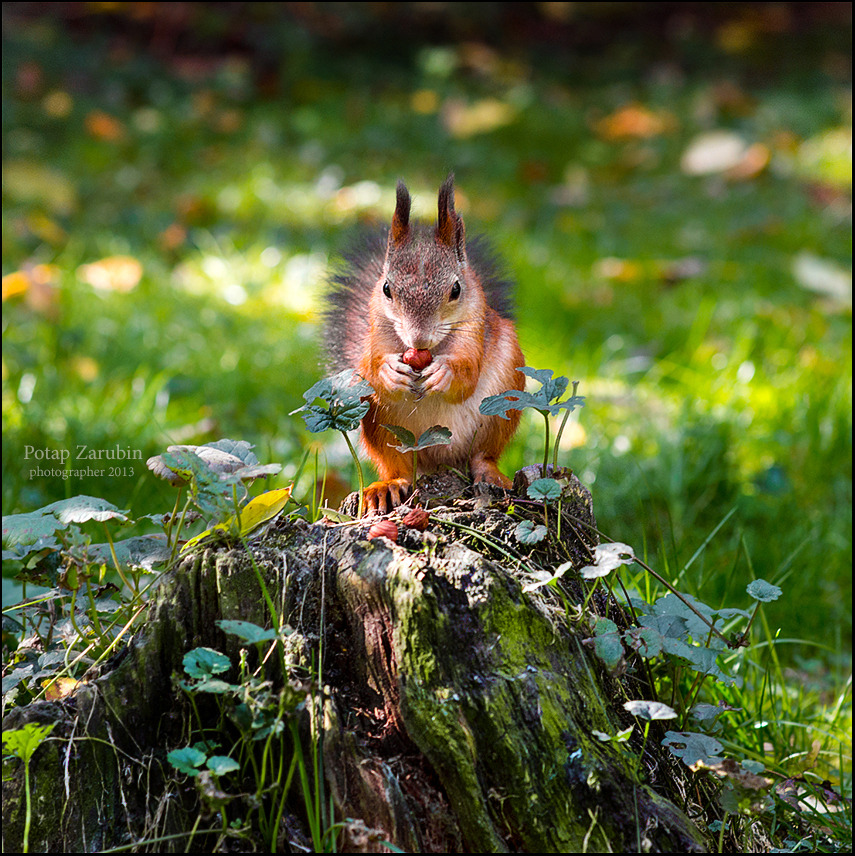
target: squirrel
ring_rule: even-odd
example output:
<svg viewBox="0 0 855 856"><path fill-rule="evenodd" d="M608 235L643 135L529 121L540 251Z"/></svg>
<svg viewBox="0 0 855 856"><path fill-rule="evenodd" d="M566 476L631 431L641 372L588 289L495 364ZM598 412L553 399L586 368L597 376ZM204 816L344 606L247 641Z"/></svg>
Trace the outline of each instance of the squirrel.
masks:
<svg viewBox="0 0 855 856"><path fill-rule="evenodd" d="M497 468L497 460L519 425L521 411L511 411L508 418L481 414L478 407L485 397L524 388L525 378L517 369L525 364L510 311L511 284L499 277L496 264L479 238L466 242L463 220L454 208L454 177L451 173L439 189L437 224L413 224L410 220L411 197L402 180L397 183L395 211L388 232L375 232L356 251L344 257L350 265L332 279L325 316L324 333L328 366L335 371L354 369L375 389L361 424L362 446L378 470L379 479L363 490L367 511L384 513L403 502L413 486L413 455L400 453L390 445L395 439L383 424L405 427L417 438L428 428L439 425L451 429L451 443L422 449L417 459L420 473L431 473L444 466L469 468L474 481L510 488L512 482Z"/></svg>

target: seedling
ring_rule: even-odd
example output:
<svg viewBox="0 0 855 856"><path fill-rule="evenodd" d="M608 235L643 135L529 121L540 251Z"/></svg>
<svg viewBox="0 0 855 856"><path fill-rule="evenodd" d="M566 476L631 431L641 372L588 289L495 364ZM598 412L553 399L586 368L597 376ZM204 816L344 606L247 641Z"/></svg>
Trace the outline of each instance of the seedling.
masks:
<svg viewBox="0 0 855 856"><path fill-rule="evenodd" d="M303 394L306 404L290 413L302 412L308 430L313 433L319 433L331 429L339 431L344 438L355 464L359 485L359 504L358 515L362 517L364 498L364 481L360 463L347 432L356 429L369 409L368 399L374 392L373 388L353 370L348 369L330 377L322 379ZM314 404L318 398L328 406L324 407Z"/></svg>
<svg viewBox="0 0 855 856"><path fill-rule="evenodd" d="M549 447L549 417L557 415L562 409L566 411L554 443L553 469L557 471L557 458L560 439L570 413L576 408L584 405L584 397L576 395L578 381L573 381L573 395L564 401L558 401L567 388L569 381L565 376L552 377L552 370L538 370L526 366L516 369L525 375L541 383L541 389L532 394L525 391L509 390L498 395L487 397L480 403L479 411L486 415L497 415L508 420L508 410L523 410L530 407L538 411L543 416L545 424L545 440L542 476L546 478Z"/></svg>
<svg viewBox="0 0 855 856"><path fill-rule="evenodd" d="M29 853L29 832L31 824L32 804L30 787L29 768L30 762L36 750L47 739L56 724L40 725L32 721L21 728L4 732L2 737L4 750L9 753L21 759L24 765L25 801L25 813L23 837L23 853Z"/></svg>
<svg viewBox="0 0 855 856"><path fill-rule="evenodd" d="M383 424L383 426L400 440L402 445L396 446L392 444L387 444L403 454L413 452L413 487L415 488L417 481L417 451L438 445L445 445L451 443L452 435L450 429L440 426L434 426L423 432L417 440L412 432L400 426Z"/></svg>

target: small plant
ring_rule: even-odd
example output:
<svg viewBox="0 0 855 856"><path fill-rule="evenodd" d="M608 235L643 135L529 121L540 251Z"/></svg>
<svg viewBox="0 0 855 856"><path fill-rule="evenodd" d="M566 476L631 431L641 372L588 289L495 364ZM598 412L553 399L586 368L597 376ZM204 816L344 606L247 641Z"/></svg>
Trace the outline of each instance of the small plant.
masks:
<svg viewBox="0 0 855 856"><path fill-rule="evenodd" d="M244 482L280 471L280 464L260 465L248 442L224 440L202 446L175 446L148 461L150 469L179 488L173 514L151 514L140 518L164 527L164 533L117 538L114 529L135 524L125 511L98 497L76 496L27 513L3 516L2 527L4 571L14 568L14 577L24 585L24 601L4 609L4 624L23 640L34 634L40 645L24 645L16 656L15 666L3 675L3 704L24 703L41 697L60 698L75 688L81 672L108 657L132 630L147 608L147 592L156 577L143 586L141 578L170 567L178 555L184 523L203 516L212 526L183 545L185 550L214 535L239 540L281 511L290 499L291 487L266 492L244 504L247 493ZM97 544L81 527L86 524L102 526L106 541ZM48 586L49 591L27 600L27 585ZM183 487L190 487L180 513Z"/></svg>
<svg viewBox="0 0 855 856"><path fill-rule="evenodd" d="M152 457L147 462L147 468L179 489L174 511L165 526L167 539L171 539L174 559L178 545L178 535L181 531L191 505L195 505L201 515L213 526L195 538L193 544L217 531L235 539L244 536L282 509L290 497L290 488L269 492L255 499L241 512L241 504L247 497L245 483L257 478L276 474L282 469L280 464L260 464L248 442L225 439L201 446L170 446L164 454ZM188 484L190 489L179 519L176 535L172 538L172 530L180 502L180 489Z"/></svg>
<svg viewBox="0 0 855 856"><path fill-rule="evenodd" d="M24 765L25 799L25 813L23 837L23 853L29 853L29 833L32 816L32 804L30 787L29 764L36 750L47 739L56 724L42 725L31 722L19 729L4 731L2 736L4 751L20 759Z"/></svg>
<svg viewBox="0 0 855 856"><path fill-rule="evenodd" d="M389 445L403 454L413 452L413 488L417 483L417 457L418 451L438 445L445 445L451 443L452 435L450 429L436 425L423 432L418 439L408 429L398 426L384 424L383 427L396 436L401 442L400 446Z"/></svg>
<svg viewBox="0 0 855 856"><path fill-rule="evenodd" d="M235 682L223 677L233 666L228 657L213 649L196 647L184 656L184 668L187 678L180 682L194 711L199 730L197 739L193 744L172 751L166 756L175 769L197 780L200 798L207 808L220 814L223 841L235 821L228 822L228 805L237 803L246 828L248 819L257 813L259 829L273 853L291 786L297 776L306 810L315 852L328 852L333 849L337 826L330 823L320 794L311 787L320 788L318 751L315 743L310 761L303 754L297 717L300 711L313 708L313 686L293 676L278 693L264 676L263 667L273 647L283 668L287 671L282 644L292 629L268 630L246 621L218 621L218 625L226 634L236 635L247 645L256 646L260 667L249 670L246 650L242 651ZM195 701L201 695L210 695L216 702L220 714L214 723L206 725ZM217 787L222 776L241 770L244 778L232 791L224 791ZM218 754L219 740L231 731L238 736L226 755ZM252 780L250 792L246 793L247 776Z"/></svg>
<svg viewBox="0 0 855 856"><path fill-rule="evenodd" d="M364 498L364 479L358 457L347 433L357 428L370 407L367 400L374 392L373 388L353 370L347 370L319 381L303 394L306 404L290 413L302 412L308 431L318 433L331 429L339 431L344 438L355 464L359 485L359 503L358 516L362 517ZM313 403L319 399L325 403L325 407Z"/></svg>
<svg viewBox="0 0 855 856"><path fill-rule="evenodd" d="M550 443L549 438L549 417L557 415L562 409L566 411L554 443L553 470L557 472L557 458L560 440L570 413L576 408L584 405L584 397L576 395L577 381L573 381L573 395L564 401L558 401L567 389L569 381L566 377L560 376L553 378L553 370L538 370L526 366L516 369L526 376L539 382L542 386L535 394L517 390L509 390L503 393L485 398L481 403L479 409L484 415L497 415L506 419L508 410L524 410L531 407L543 416L545 425L544 458L542 468L542 477L546 478Z"/></svg>

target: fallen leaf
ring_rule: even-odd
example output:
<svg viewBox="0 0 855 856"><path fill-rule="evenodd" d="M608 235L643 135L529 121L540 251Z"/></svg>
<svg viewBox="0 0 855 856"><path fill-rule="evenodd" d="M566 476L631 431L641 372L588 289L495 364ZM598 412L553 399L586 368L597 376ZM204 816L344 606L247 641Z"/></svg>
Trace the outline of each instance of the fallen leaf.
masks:
<svg viewBox="0 0 855 856"><path fill-rule="evenodd" d="M67 677L61 677L54 680L46 679L42 681L42 685L46 687L45 694L45 698L49 701L54 701L62 699L72 694L83 682Z"/></svg>
<svg viewBox="0 0 855 856"><path fill-rule="evenodd" d="M96 139L112 142L116 142L122 140L125 136L125 127L119 120L103 111L97 110L89 112L85 119L85 126L88 133Z"/></svg>
<svg viewBox="0 0 855 856"><path fill-rule="evenodd" d="M80 279L98 290L119 292L123 293L131 291L140 281L143 271L142 266L138 260L129 256L112 256L89 264L81 265L77 272Z"/></svg>
<svg viewBox="0 0 855 856"><path fill-rule="evenodd" d="M852 307L852 273L833 261L819 257L807 252L802 252L797 255L792 264L792 273L799 285L806 289L816 292L844 305Z"/></svg>
<svg viewBox="0 0 855 856"><path fill-rule="evenodd" d="M749 148L744 139L734 132L723 130L704 132L693 139L681 158L681 169L688 175L700 176L721 173L734 169L743 161Z"/></svg>
<svg viewBox="0 0 855 856"><path fill-rule="evenodd" d="M3 165L2 176L4 191L15 202L43 204L51 213L58 215L68 215L77 207L77 194L74 185L62 172L34 161L20 159L9 161Z"/></svg>
<svg viewBox="0 0 855 856"><path fill-rule="evenodd" d="M636 138L645 139L657 136L671 129L676 125L676 121L672 115L664 112L655 112L641 105L635 104L629 104L596 122L594 126L595 131L604 139L611 141Z"/></svg>
<svg viewBox="0 0 855 856"><path fill-rule="evenodd" d="M492 131L509 124L516 118L516 111L511 105L494 98L483 99L470 105L460 98L450 98L444 104L442 110L442 121L447 131L455 138L466 138Z"/></svg>

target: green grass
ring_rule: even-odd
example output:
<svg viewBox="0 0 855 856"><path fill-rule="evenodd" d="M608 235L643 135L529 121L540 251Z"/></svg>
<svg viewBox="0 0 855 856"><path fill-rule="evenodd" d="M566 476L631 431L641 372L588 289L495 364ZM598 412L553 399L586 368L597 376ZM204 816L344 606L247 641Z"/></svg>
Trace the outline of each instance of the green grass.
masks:
<svg viewBox="0 0 855 856"><path fill-rule="evenodd" d="M808 289L797 275L799 259L819 260L833 271L851 271L851 91L848 28L818 21L767 32L736 4L724 14L748 27L748 48L729 51L721 17L661 45L647 29L630 38L618 28L598 49L563 50L548 42L476 54L453 40L407 44L388 38L389 19L368 35L353 4L338 10L352 39L341 43L265 4L249 15L250 56L210 51L198 73L155 50L121 15L91 18L72 33L50 13L27 19L9 12L3 50L4 276L34 264L54 265L53 285L5 301L3 317L3 512L25 511L76 493L103 497L137 515L170 509L173 495L138 462L117 476L87 479L31 478L26 449L129 446L148 458L172 442L203 442L223 437L253 441L260 460L285 464L278 485L288 484L312 439L292 411L318 377L317 298L328 269L360 223L389 221L397 178L406 179L419 214L432 217L437 188L451 167L457 174L458 202L469 230L486 232L518 282L518 329L528 364L577 379L588 403L579 416L585 434L562 457L592 489L599 527L704 602L746 607L745 584L759 576L784 588L784 597L765 607L769 641L780 636L771 670L778 694L758 682L746 708L756 713L777 699L768 719L779 734L775 746L806 752L805 722L842 730L832 713L845 679L851 635L851 301ZM745 180L686 175L679 163L691 140L709 129L727 129L769 149L769 167ZM80 267L120 253L143 265L140 284L129 293L98 291L82 279ZM654 136L609 140L598 122L631 104L641 105L666 123ZM541 419L529 416L504 461L505 471L540 460ZM454 110L480 103L506 123L467 136L454 122ZM322 449L329 466L355 484L344 442L332 440ZM477 25L497 39L507 23L489 16ZM201 44L208 23L217 39L216 10L196 24ZM272 95L259 70L273 56ZM296 492L310 494L308 474Z"/></svg>

